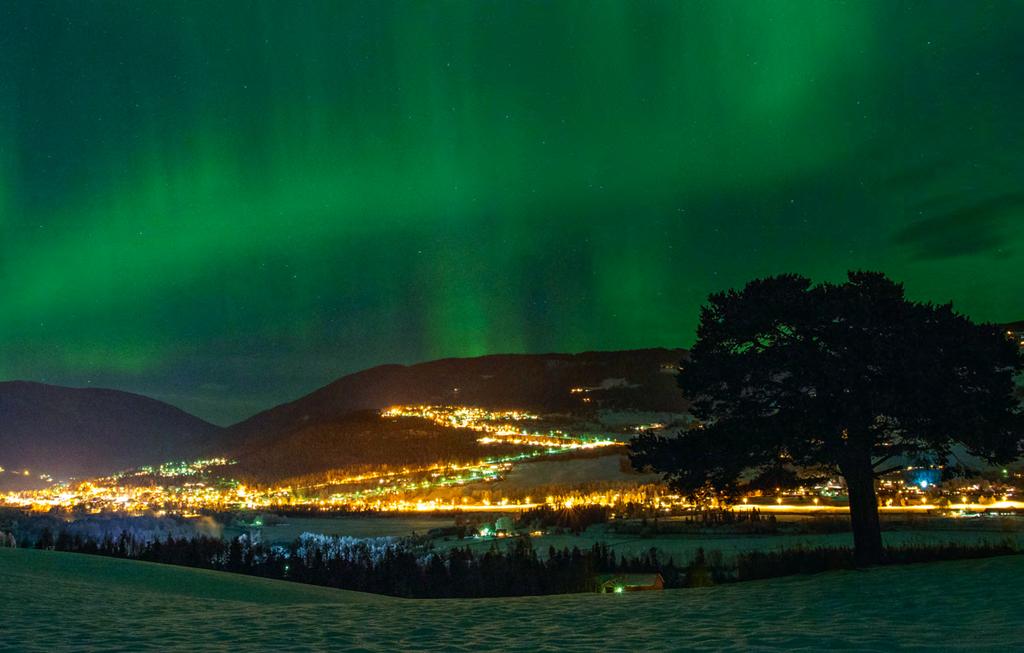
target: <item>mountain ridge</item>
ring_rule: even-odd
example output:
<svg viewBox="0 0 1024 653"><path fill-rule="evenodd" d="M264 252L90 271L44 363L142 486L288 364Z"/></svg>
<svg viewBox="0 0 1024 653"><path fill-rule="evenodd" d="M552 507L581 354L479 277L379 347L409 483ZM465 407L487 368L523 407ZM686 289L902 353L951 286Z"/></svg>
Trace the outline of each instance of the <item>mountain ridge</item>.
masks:
<svg viewBox="0 0 1024 653"><path fill-rule="evenodd" d="M465 358L450 357L408 365L384 364L341 377L301 397L260 412L227 428L226 433L239 437L277 432L317 420L333 419L353 411L379 409L396 404L422 403L472 405L490 408L544 409L549 412L580 407L579 398L570 397L569 387L595 385L608 378L627 378L630 373L649 381L663 370L652 365L677 366L687 354L683 349L651 348L647 349L534 354L495 354ZM686 407L673 378L659 384L657 395L641 401L652 409L675 410Z"/></svg>
<svg viewBox="0 0 1024 653"><path fill-rule="evenodd" d="M27 381L2 381L0 385L0 465L9 469L27 469L62 477L104 474L124 468L194 456L215 442L222 429L172 405L141 394L106 388L78 388Z"/></svg>
<svg viewBox="0 0 1024 653"><path fill-rule="evenodd" d="M226 428L216 426L167 403L136 393L104 388L76 388L25 381L0 381L0 465L10 470L26 468L58 477L101 475L136 466L211 456L223 456L260 462L260 467L273 467L276 460L291 473L299 473L298 465L318 463L317 452L338 462L374 458L373 434L377 429L383 441L397 442L411 433L433 433L429 425L377 426L358 415L398 404L439 404L476 406L493 409L518 409L588 420L602 410L684 412L687 405L676 385L674 373L687 353L681 349L653 348L649 349L536 354L497 354L468 358L446 358L409 365L383 364L341 377L297 399L274 406ZM346 451L349 445L366 451Z"/></svg>

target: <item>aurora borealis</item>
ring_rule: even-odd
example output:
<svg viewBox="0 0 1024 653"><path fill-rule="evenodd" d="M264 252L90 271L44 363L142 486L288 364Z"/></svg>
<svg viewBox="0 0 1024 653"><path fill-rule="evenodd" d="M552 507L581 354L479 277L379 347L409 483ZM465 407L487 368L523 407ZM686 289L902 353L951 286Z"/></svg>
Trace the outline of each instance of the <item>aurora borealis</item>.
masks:
<svg viewBox="0 0 1024 653"><path fill-rule="evenodd" d="M715 0L704 2L126 2L7 2L0 10L0 378L121 388L153 395L214 421L227 423L372 364L485 354L689 345L704 296L756 276L792 271L820 279L837 278L851 268L877 268L904 282L913 298L948 301L980 321L1024 319L1024 4L1013 2L772 2Z"/></svg>

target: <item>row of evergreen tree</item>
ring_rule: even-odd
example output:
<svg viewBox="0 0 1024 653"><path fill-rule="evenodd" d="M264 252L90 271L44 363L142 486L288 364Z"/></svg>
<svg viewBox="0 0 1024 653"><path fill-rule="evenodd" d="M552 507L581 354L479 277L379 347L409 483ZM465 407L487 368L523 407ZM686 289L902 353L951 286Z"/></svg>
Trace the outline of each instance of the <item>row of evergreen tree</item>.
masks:
<svg viewBox="0 0 1024 653"><path fill-rule="evenodd" d="M57 535L47 529L40 535L35 547L211 569L410 598L521 596L595 591L600 574L661 572L668 586L682 586L687 573L670 559L663 562L654 549L635 557L617 556L601 542L588 549L550 548L542 559L527 538L518 538L503 549L496 546L480 554L468 547L420 554L397 542L380 548L357 544L340 550L335 541L301 537L286 547L251 543L244 535L229 541L200 535L142 541L126 530L116 537L106 536L99 540L61 530Z"/></svg>
<svg viewBox="0 0 1024 653"><path fill-rule="evenodd" d="M199 535L157 539L141 537L126 530L116 537L106 535L99 539L61 529L56 535L46 527L35 542L35 547L226 571L401 597L418 598L520 596L594 591L601 575L660 572L667 587L698 586L852 568L856 565L851 547L817 547L745 552L726 562L720 551L697 550L694 559L684 566L677 566L671 558L663 562L655 548L633 557L617 556L604 543L596 543L589 549L550 548L542 559L527 538L516 538L503 551L496 546L480 554L468 547L439 552L419 553L402 542L387 538L356 539L305 534L286 547L252 543L243 535L230 541ZM914 543L885 549L886 562L899 564L1020 554L1016 541L928 544Z"/></svg>

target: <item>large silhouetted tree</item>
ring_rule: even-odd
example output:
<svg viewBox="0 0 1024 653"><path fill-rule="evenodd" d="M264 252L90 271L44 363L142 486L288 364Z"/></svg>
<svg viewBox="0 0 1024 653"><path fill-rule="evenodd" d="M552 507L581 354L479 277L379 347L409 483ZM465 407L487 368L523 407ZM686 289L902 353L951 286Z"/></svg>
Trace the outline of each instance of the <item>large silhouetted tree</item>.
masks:
<svg viewBox="0 0 1024 653"><path fill-rule="evenodd" d="M902 286L876 272L849 273L847 283L814 285L806 278L790 274L751 282L740 291L712 294L701 312L697 338L678 380L701 427L671 437L645 433L631 443L633 465L661 471L673 486L695 497L709 491L727 495L737 493L749 479L782 467L835 470L847 484L856 555L859 565L880 562L883 553L874 478L915 458L947 459L956 444L993 463L1005 463L1020 456L1024 447L1021 408L1015 394L1014 378L1024 367L1024 357L998 326L974 324L949 306L907 301Z"/></svg>

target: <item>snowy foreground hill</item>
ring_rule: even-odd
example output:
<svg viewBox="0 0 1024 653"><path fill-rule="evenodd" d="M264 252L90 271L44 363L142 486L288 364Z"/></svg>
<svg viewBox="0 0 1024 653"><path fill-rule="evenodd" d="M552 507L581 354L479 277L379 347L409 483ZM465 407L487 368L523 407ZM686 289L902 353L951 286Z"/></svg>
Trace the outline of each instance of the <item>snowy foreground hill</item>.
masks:
<svg viewBox="0 0 1024 653"><path fill-rule="evenodd" d="M709 588L630 594L580 595L474 600L403 600L215 572L55 552L0 549L0 651L224 651L345 650L374 651L417 650L457 651L682 650L841 650L878 651L1021 650L1024 645L1019 591L1024 584L1024 556L841 572Z"/></svg>

